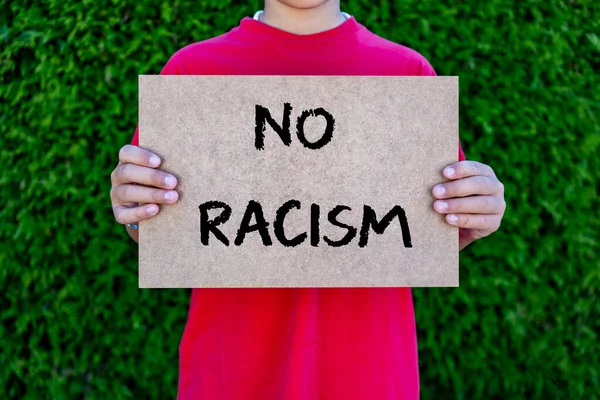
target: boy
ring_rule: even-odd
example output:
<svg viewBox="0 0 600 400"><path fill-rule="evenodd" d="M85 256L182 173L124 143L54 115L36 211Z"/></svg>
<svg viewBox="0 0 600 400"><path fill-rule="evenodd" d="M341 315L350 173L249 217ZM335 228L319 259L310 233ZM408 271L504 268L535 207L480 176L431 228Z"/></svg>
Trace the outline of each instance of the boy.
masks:
<svg viewBox="0 0 600 400"><path fill-rule="evenodd" d="M418 399L419 383L416 335L411 288L309 288L237 289L193 289L188 319L180 346L179 399ZM416 51L388 41L370 32L351 16L340 11L339 0L265 0L264 12L242 19L239 25L223 35L186 46L171 57L160 74L219 75L436 75L428 61ZM505 209L503 187L491 168L480 163L465 160L459 144L459 161L445 168L442 174L451 181L432 187L435 210L446 216L446 221L459 228L460 248L497 230ZM123 224L132 224L158 214L160 204L172 204L177 201L176 178L157 168L162 161L156 156L138 146L138 133L136 129L132 143L120 149L118 165L112 173L111 197L116 220ZM128 234L137 242L137 230L127 227ZM146 203L142 208L135 203Z"/></svg>

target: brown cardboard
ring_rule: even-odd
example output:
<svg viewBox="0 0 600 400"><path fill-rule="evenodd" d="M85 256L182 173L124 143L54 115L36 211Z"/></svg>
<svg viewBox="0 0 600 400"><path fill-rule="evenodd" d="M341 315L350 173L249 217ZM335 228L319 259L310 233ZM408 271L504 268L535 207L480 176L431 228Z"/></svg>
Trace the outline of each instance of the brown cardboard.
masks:
<svg viewBox="0 0 600 400"><path fill-rule="evenodd" d="M234 287L317 287L458 286L458 229L450 226L433 209L432 186L445 180L441 173L443 167L457 160L458 134L458 77L265 76L139 76L140 146L155 152L164 160L160 168L178 177L180 200L176 205L161 206L160 214L139 224L139 286L146 288ZM364 205L370 206L380 219L397 204L405 211L413 247L406 247L398 218L393 220L382 235L370 231L368 245L359 248L359 234L346 246L331 247L322 239L339 240L347 231L328 222L328 213L337 204L353 208L339 213L338 220L360 230ZM310 149L303 146L296 133L297 118L303 111L320 107L330 113L336 122L330 142L319 149ZM283 226L288 239L311 229L311 203L320 205L320 240L317 247L310 245L310 234L303 243L294 247L284 247L273 234L276 209L290 199L300 200L302 209L291 209ZM232 209L230 219L219 227L230 243L226 246L210 233L207 247L201 243L199 205L212 200L226 202ZM272 117L278 124L282 123L285 102L291 104L290 125L291 142L288 147L268 123L264 132L264 148L260 151L255 146L256 104L268 108ZM240 246L233 243L249 200L261 202L272 245L266 247L257 231L248 233ZM308 115L304 124L306 141L315 142L325 131L326 117Z"/></svg>

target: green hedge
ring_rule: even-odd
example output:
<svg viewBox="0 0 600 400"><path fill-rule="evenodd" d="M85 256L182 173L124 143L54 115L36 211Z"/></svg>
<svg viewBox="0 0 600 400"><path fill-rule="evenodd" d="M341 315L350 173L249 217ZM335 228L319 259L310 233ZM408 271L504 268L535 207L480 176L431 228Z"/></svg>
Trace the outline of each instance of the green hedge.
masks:
<svg viewBox="0 0 600 400"><path fill-rule="evenodd" d="M136 246L113 220L109 199L110 173L117 161L117 150L131 138L137 117L137 75L158 73L171 54L185 45L226 31L262 6L260 1L190 0L163 1L76 0L0 1L0 321L0 391L0 398L20 399L123 398L163 399L175 397L178 366L178 347L187 314L189 290L137 290ZM600 291L599 235L600 137L600 1L435 1L411 0L381 1L354 0L343 3L342 8L379 35L414 48L426 56L440 75L460 75L461 138L467 157L491 164L505 184L508 207L501 231L462 252L460 289L415 289L423 399L598 399L600 391Z"/></svg>

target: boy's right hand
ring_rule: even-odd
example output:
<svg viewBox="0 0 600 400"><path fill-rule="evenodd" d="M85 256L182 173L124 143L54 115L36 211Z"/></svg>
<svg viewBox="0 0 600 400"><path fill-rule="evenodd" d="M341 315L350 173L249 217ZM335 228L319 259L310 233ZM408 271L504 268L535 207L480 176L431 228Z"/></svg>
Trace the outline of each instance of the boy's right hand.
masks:
<svg viewBox="0 0 600 400"><path fill-rule="evenodd" d="M119 152L119 163L111 174L112 187L110 193L113 211L116 220L121 224L134 223L150 218L159 212L159 204L174 204L178 199L178 193L174 189L177 184L177 179L169 173L156 169L161 163L160 157L140 147L132 145L124 145ZM146 203L140 206L136 203Z"/></svg>

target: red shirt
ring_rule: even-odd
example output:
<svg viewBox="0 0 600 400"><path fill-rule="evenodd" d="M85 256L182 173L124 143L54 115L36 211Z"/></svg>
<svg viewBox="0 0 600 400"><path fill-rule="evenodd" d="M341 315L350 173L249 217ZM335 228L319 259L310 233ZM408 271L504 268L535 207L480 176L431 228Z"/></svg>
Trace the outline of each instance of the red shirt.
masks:
<svg viewBox="0 0 600 400"><path fill-rule="evenodd" d="M180 346L179 399L378 399L417 399L419 395L419 377L414 310L410 288L306 288L236 289L193 289L188 319ZM189 45L179 50L168 62L160 74L201 75L436 75L429 62L416 51L379 37L351 18L335 28L321 33L306 35L291 34L247 17L229 32L214 38ZM132 144L138 145L137 129ZM459 158L465 159L459 144Z"/></svg>

